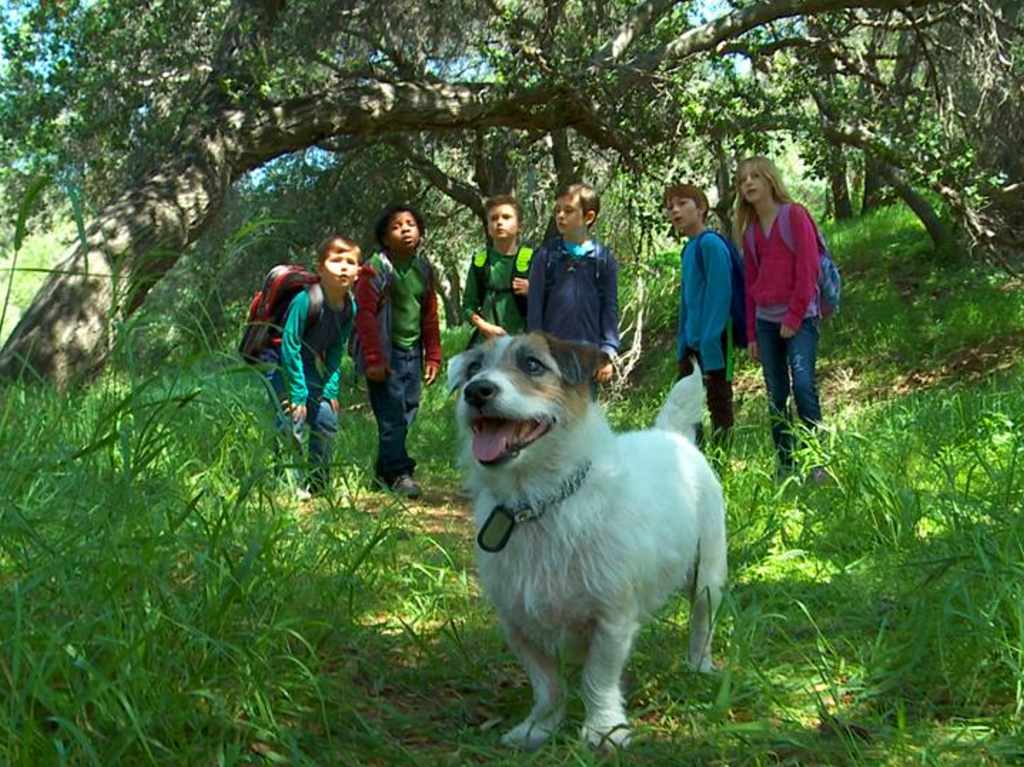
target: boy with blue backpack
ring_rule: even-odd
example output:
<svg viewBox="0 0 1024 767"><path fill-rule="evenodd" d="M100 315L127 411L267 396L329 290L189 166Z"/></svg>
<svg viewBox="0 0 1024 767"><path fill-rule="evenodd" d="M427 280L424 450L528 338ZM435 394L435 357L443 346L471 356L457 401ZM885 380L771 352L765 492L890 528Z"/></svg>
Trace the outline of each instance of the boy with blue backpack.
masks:
<svg viewBox="0 0 1024 767"><path fill-rule="evenodd" d="M590 234L600 210L600 196L591 186L577 182L560 189L556 195L554 215L558 236L544 243L533 256L529 274L527 302L527 328L529 332L542 331L568 341L591 344L602 352L604 362L594 375L594 384L604 384L611 380L620 344L618 322L617 263L610 249Z"/></svg>
<svg viewBox="0 0 1024 767"><path fill-rule="evenodd" d="M730 240L718 232L706 227L706 218L709 208L708 199L702 190L690 184L668 186L664 193L665 211L677 234L689 238L681 254L681 278L677 340L677 358L680 379L693 371L693 358L698 361L703 373L714 442L725 444L734 422L732 381L735 349L747 346L742 264L738 252ZM698 430L699 442L703 434Z"/></svg>

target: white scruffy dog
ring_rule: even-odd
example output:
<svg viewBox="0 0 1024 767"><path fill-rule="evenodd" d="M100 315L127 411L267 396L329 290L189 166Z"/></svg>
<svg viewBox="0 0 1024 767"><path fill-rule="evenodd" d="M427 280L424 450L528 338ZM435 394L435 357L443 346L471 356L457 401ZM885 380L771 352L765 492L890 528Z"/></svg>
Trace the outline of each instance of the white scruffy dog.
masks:
<svg viewBox="0 0 1024 767"><path fill-rule="evenodd" d="M456 415L465 440L464 460L478 534L478 563L482 587L495 606L510 646L524 666L533 687L534 704L527 718L503 736L504 744L532 750L547 740L564 719L565 693L556 653L562 648L583 659L582 693L587 710L582 734L591 744L625 746L630 738L620 681L637 630L677 589L683 589L691 601L689 662L697 671L711 671L712 620L726 579L726 545L721 485L692 440L702 412L704 392L699 370L675 385L654 429L614 435L591 394L591 380L603 357L592 347L567 343L543 334L499 338L454 357L449 366L448 387L460 390Z"/></svg>

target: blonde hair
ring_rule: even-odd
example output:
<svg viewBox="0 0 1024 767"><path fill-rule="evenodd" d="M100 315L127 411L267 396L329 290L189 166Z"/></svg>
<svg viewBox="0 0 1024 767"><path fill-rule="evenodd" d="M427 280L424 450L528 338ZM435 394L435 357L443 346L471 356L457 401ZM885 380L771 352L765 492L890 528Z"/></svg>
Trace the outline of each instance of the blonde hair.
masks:
<svg viewBox="0 0 1024 767"><path fill-rule="evenodd" d="M736 197L734 233L736 242L743 242L744 235L748 227L756 218L756 213L752 204L746 201L741 191L741 185L744 178L752 173L756 172L765 178L771 187L774 200L779 204L790 203L794 202L787 190L782 180L778 169L771 160L764 156L752 156L741 161L737 167L735 182L737 193Z"/></svg>

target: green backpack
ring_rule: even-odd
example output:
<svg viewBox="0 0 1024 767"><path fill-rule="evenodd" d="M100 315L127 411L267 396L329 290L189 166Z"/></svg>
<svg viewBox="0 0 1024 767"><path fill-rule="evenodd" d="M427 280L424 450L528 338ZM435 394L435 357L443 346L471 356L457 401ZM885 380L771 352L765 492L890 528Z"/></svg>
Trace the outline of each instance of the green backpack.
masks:
<svg viewBox="0 0 1024 767"><path fill-rule="evenodd" d="M488 284L490 269L490 262L487 249L482 249L474 255L472 266L472 272L478 296L482 298L488 289ZM515 261L513 270L508 286L494 289L497 292L512 292L512 285L511 280L517 277L528 279L534 250L524 246L519 248ZM527 315L527 297L516 294L514 300L518 311L525 322Z"/></svg>

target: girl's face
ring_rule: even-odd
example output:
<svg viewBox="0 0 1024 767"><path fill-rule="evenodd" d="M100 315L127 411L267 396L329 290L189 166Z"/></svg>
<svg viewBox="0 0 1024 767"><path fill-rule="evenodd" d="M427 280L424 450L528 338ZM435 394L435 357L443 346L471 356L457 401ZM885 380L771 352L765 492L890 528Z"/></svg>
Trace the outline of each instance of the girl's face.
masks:
<svg viewBox="0 0 1024 767"><path fill-rule="evenodd" d="M400 211L391 216L384 239L386 244L391 252L405 255L413 253L419 245L422 236L414 215L408 211Z"/></svg>
<svg viewBox="0 0 1024 767"><path fill-rule="evenodd" d="M740 175L739 182L739 189L745 201L751 204L756 204L760 201L773 199L773 190L768 178L755 168L744 169Z"/></svg>

